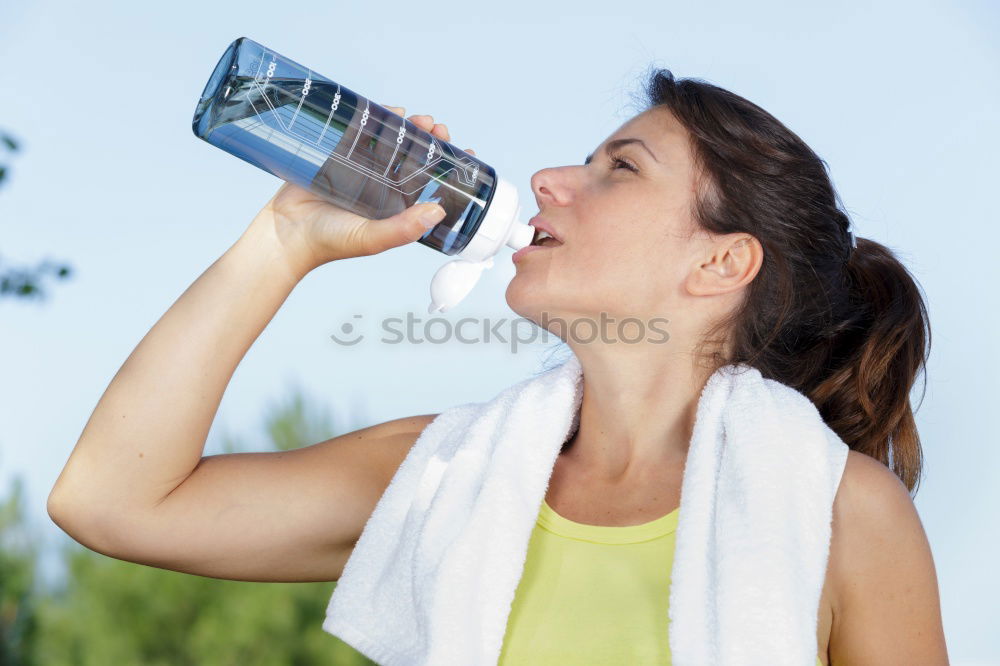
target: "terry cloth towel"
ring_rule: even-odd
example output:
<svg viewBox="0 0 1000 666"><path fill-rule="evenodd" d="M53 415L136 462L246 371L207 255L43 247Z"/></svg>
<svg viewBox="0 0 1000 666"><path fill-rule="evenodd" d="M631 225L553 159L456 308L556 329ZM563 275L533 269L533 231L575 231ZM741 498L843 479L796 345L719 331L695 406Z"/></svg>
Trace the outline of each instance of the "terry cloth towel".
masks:
<svg viewBox="0 0 1000 666"><path fill-rule="evenodd" d="M370 516L331 597L322 628L383 665L477 666L497 664L511 606L524 567L529 539L560 448L577 424L584 385L579 359L573 354L565 363L509 387L488 402L457 405L439 414L417 439ZM819 604L828 558L833 503L849 448L824 422L808 397L744 364L726 366L712 374L701 391L683 476L669 606L669 644L676 666L814 665Z"/></svg>

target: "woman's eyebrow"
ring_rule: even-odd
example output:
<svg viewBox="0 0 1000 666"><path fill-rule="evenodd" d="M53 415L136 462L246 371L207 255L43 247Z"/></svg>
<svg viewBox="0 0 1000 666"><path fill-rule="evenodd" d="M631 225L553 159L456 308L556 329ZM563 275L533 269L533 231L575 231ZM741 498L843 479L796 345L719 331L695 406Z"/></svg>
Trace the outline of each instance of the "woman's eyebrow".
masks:
<svg viewBox="0 0 1000 666"><path fill-rule="evenodd" d="M635 138L623 138L609 141L605 147L605 152L607 153L629 144L637 143L645 149L656 162L660 162L659 161L649 148L641 139ZM594 153L592 153L585 158L584 165L589 164L594 156Z"/></svg>

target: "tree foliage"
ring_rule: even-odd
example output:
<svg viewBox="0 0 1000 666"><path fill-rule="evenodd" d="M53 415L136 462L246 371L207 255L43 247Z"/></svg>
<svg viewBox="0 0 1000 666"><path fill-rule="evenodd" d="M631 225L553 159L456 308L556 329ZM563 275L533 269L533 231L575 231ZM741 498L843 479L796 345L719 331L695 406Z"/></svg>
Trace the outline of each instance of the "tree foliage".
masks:
<svg viewBox="0 0 1000 666"><path fill-rule="evenodd" d="M373 663L321 628L325 609L336 583L258 583L220 580L130 563L103 556L67 539L59 552L67 570L64 581L44 590L34 584L37 549L26 542L18 484L0 511L0 629L2 636L0 666L188 666L264 666L361 665ZM264 426L271 450L284 450L310 444L330 436L329 418L311 411L298 390L288 402L269 411ZM239 439L226 435L223 444L228 453L241 449Z"/></svg>
<svg viewBox="0 0 1000 666"><path fill-rule="evenodd" d="M33 266L13 265L0 257L0 298L7 296L26 298L44 299L47 294L44 287L45 274L50 274L58 279L64 279L71 276L72 268L66 264L44 260ZM20 150L20 143L12 136L0 131L0 187L8 176L9 168L7 160L10 156Z"/></svg>
<svg viewBox="0 0 1000 666"><path fill-rule="evenodd" d="M32 666L37 663L34 659L33 649L38 633L36 605L40 601L36 583L36 566L38 551L36 541L26 524L23 507L23 484L20 478L15 478L11 494L0 503L0 666Z"/></svg>

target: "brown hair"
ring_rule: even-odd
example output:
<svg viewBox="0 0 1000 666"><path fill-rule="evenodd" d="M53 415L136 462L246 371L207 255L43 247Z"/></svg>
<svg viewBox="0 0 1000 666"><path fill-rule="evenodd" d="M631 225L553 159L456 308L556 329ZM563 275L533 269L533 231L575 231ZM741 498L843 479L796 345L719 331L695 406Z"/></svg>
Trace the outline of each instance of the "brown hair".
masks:
<svg viewBox="0 0 1000 666"><path fill-rule="evenodd" d="M924 369L931 345L927 308L915 280L887 246L859 237L851 248L850 220L841 207L824 162L800 138L769 113L738 95L699 79L675 79L670 70L656 69L650 73L644 87L646 108L666 108L689 131L701 180L693 216L706 231L722 234L745 232L755 237L764 249L763 265L749 286L743 305L713 327L703 344L717 343L710 355L715 368L732 363L748 363L765 376L797 389L812 400L825 421L849 447L883 462L914 494L922 472L922 450L908 396L918 374Z"/></svg>

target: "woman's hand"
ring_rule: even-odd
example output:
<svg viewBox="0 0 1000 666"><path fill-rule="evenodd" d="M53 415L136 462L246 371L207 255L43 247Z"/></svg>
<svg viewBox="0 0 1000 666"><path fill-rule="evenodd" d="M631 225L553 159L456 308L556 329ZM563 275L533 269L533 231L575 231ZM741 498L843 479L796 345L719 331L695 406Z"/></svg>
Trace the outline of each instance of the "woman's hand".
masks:
<svg viewBox="0 0 1000 666"><path fill-rule="evenodd" d="M369 220L328 202L302 187L286 182L263 208L254 220L254 225L263 224L272 225L275 234L293 266L303 275L314 268L334 260L374 254L415 241L444 217L444 209L438 204L425 202L413 205L396 215L380 220ZM447 125L434 123L431 115L412 115L408 119L411 123L445 141L451 141ZM391 111L403 117L405 108L386 106ZM475 154L472 149L465 149L466 153Z"/></svg>

